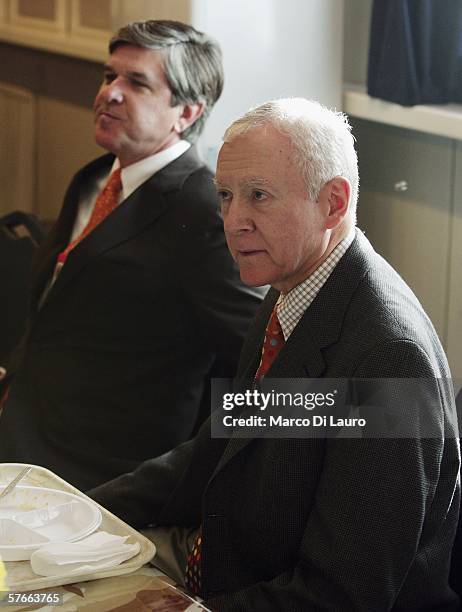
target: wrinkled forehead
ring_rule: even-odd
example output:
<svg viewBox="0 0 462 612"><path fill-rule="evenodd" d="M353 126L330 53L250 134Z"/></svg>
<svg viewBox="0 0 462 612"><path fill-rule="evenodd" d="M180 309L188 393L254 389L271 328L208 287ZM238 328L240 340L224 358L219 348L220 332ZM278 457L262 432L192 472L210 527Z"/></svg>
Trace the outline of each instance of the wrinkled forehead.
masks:
<svg viewBox="0 0 462 612"><path fill-rule="evenodd" d="M281 163L285 165L292 162L295 150L289 138L271 126L265 125L250 128L243 132L235 134L229 133L219 152L217 167L217 173L221 172L229 166L239 168L246 166L251 174L253 167L263 166L267 169L273 166L277 167Z"/></svg>
<svg viewBox="0 0 462 612"><path fill-rule="evenodd" d="M165 59L163 50L152 49L130 44L123 44L116 47L109 56L106 63L106 67L115 68L116 70L136 72L142 73L159 78L165 74L165 66L164 68Z"/></svg>
<svg viewBox="0 0 462 612"><path fill-rule="evenodd" d="M216 182L219 186L231 188L238 186L242 188L248 187L263 188L271 186L273 190L285 189L290 191L305 188L304 181L298 166L295 162L294 148L289 138L276 130L255 128L229 138L221 147L217 161Z"/></svg>

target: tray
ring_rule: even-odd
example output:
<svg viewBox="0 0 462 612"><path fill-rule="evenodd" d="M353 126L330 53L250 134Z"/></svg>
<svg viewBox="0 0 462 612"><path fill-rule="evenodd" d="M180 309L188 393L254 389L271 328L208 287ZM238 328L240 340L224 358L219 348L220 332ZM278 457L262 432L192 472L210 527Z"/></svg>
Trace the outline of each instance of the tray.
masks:
<svg viewBox="0 0 462 612"><path fill-rule="evenodd" d="M117 566L104 571L69 576L47 577L39 576L33 573L29 561L18 561L4 562L7 573L7 585L11 591L27 591L96 579L126 574L135 571L150 561L155 554L155 547L152 542L104 508L93 502L100 508L102 515L102 521L99 529L116 535L129 536L128 543L140 542L140 553ZM86 499L90 499L81 492L49 470L39 466L32 466L32 470L20 483L24 484L66 491ZM4 484L12 479L26 464L0 463L0 483Z"/></svg>

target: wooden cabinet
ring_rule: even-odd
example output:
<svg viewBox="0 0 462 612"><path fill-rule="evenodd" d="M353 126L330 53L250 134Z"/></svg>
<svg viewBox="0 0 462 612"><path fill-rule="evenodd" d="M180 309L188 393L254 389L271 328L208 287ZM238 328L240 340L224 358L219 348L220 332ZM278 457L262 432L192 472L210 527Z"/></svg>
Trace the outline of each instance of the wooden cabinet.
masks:
<svg viewBox="0 0 462 612"><path fill-rule="evenodd" d="M462 377L462 291L459 276L462 258L462 144L451 139L352 118L353 130L357 140L361 182L358 212L358 225L366 234L378 252L387 259L413 289L433 323L446 349L454 377Z"/></svg>
<svg viewBox="0 0 462 612"><path fill-rule="evenodd" d="M71 34L78 36L93 36L105 35L112 30L113 22L113 2L110 0L99 0L96 2L93 0L72 0L71 5Z"/></svg>
<svg viewBox="0 0 462 612"><path fill-rule="evenodd" d="M78 57L89 60L104 61L107 54L107 44L113 32L125 23L141 19L176 19L189 23L191 19L191 0L0 0L0 40Z"/></svg>
<svg viewBox="0 0 462 612"><path fill-rule="evenodd" d="M10 0L8 13L9 17L8 21L12 26L25 29L29 28L51 32L56 32L63 33L65 30L65 3L61 0Z"/></svg>
<svg viewBox="0 0 462 612"><path fill-rule="evenodd" d="M0 206L0 216L14 210L20 209L29 212L35 212L35 200L36 180L35 165L37 148L36 131L36 98L31 92L23 88L4 84L0 84L0 132L1 136L0 159L0 183L1 187Z"/></svg>

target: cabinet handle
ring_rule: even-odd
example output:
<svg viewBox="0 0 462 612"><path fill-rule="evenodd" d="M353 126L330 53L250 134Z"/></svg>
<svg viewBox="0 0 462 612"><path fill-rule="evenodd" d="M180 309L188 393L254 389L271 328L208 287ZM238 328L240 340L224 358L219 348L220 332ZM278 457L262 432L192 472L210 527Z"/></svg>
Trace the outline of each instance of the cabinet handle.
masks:
<svg viewBox="0 0 462 612"><path fill-rule="evenodd" d="M394 190L398 192L404 192L408 190L408 184L406 180L402 180L397 182L394 184Z"/></svg>

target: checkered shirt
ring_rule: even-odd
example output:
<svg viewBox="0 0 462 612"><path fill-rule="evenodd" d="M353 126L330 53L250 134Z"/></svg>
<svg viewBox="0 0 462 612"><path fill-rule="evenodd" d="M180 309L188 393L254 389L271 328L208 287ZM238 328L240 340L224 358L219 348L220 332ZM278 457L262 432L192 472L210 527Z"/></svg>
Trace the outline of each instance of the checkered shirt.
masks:
<svg viewBox="0 0 462 612"><path fill-rule="evenodd" d="M281 294L277 303L277 314L283 333L286 342L300 320L304 313L311 304L329 277L336 266L351 244L355 236L353 229L335 248L321 265L306 279L286 294Z"/></svg>

